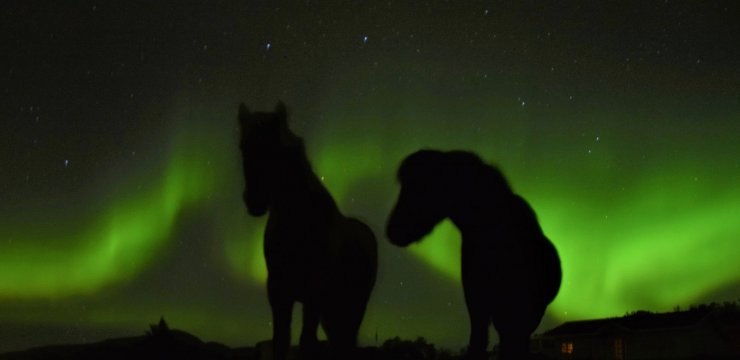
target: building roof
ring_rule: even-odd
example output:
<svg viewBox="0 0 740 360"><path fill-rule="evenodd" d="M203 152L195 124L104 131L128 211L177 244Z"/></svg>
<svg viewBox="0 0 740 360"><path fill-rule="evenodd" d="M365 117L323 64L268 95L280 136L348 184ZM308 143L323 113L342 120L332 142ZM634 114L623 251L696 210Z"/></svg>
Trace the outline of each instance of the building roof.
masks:
<svg viewBox="0 0 740 360"><path fill-rule="evenodd" d="M546 331L543 335L547 336L558 335L594 334L608 325L614 325L633 331L676 328L693 326L707 316L710 311L706 310L692 310L690 311L680 311L668 313L653 313L641 311L622 317L592 320L575 321L567 322L550 330Z"/></svg>

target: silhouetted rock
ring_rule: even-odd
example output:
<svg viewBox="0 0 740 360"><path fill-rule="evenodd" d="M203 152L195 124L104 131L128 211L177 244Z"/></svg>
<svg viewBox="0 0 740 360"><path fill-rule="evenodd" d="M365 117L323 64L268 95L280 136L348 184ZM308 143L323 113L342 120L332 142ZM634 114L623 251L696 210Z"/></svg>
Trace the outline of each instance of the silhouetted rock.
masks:
<svg viewBox="0 0 740 360"><path fill-rule="evenodd" d="M436 359L437 352L433 344L428 344L424 338L420 337L413 341L402 340L398 337L395 337L384 342L381 348L383 355L383 359L394 360L403 360L401 359L413 360Z"/></svg>
<svg viewBox="0 0 740 360"><path fill-rule="evenodd" d="M471 359L487 359L488 328L491 322L499 333L502 359L520 359L528 356L530 335L536 329L548 305L558 293L561 280L561 268L556 249L543 233L533 210L523 198L514 193L499 170L484 163L476 154L460 151L443 152L431 150L421 150L407 157L399 168L398 177L401 184L401 192L387 224L387 236L395 245L406 246L423 238L443 219L450 218L462 233L462 282L471 325L471 330L468 354Z"/></svg>

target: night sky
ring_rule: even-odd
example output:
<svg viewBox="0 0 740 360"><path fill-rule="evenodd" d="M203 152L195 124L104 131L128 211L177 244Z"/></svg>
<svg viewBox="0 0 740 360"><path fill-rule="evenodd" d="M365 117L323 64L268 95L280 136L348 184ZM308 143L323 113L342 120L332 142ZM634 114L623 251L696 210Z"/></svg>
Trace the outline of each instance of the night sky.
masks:
<svg viewBox="0 0 740 360"><path fill-rule="evenodd" d="M233 346L248 346L272 336L261 246L264 219L250 218L242 202L243 181L238 144L237 105L243 101L251 110L270 111L280 99L288 105L291 128L304 139L315 170L345 213L366 220L379 238L380 272L359 339L362 345L375 345L390 337L423 338L454 350L467 343L468 322L459 279L459 233L446 221L421 243L405 250L390 246L382 230L399 189L394 174L403 157L420 148L471 150L500 167L516 191L532 204L545 232L558 249L563 265L563 284L538 331L571 320L620 315L633 310L669 311L678 306L740 299L740 77L740 3L733 1L645 1L605 5L594 1L564 6L561 2L435 1L284 2L266 1L154 2L2 1L0 15L0 352L53 343L77 343L141 334L163 314L171 326Z"/></svg>

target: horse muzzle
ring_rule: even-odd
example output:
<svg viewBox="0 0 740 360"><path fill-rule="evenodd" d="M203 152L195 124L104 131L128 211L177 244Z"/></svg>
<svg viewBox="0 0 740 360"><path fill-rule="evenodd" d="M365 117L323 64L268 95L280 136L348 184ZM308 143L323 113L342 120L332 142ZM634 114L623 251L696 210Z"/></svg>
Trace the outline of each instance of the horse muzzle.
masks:
<svg viewBox="0 0 740 360"><path fill-rule="evenodd" d="M404 228L399 226L394 226L393 224L389 224L386 228L386 235L390 242L396 246L405 247L417 240L411 232Z"/></svg>

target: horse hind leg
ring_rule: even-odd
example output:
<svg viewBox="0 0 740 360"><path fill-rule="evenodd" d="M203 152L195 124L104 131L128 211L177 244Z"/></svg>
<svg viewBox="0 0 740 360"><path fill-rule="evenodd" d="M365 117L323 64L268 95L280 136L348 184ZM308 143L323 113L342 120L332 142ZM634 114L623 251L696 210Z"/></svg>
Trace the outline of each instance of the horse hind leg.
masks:
<svg viewBox="0 0 740 360"><path fill-rule="evenodd" d="M333 359L356 359L358 355L357 346L357 337L376 278L377 268L377 245L375 237L371 229L365 224L356 219L347 218L338 229L337 236L347 241L348 246L342 256L341 265L337 268L338 272L334 274L332 282L332 291L327 298L326 308L322 313L322 324L329 340L332 355Z"/></svg>
<svg viewBox="0 0 740 360"><path fill-rule="evenodd" d="M357 345L357 339L360 327L364 316L366 305L366 299L365 302L360 302L337 304L325 313L322 319L322 323L328 339L333 359L350 359L355 358Z"/></svg>
<svg viewBox="0 0 740 360"><path fill-rule="evenodd" d="M290 347L291 337L291 331L292 309L293 303L289 301L283 301L279 302L271 303L272 310L273 326L273 354L275 360L282 360L286 359L288 351Z"/></svg>
<svg viewBox="0 0 740 360"><path fill-rule="evenodd" d="M306 360L319 359L319 345L317 335L317 331L320 318L320 312L318 307L314 304L309 304L303 303L303 321L299 346L301 359Z"/></svg>
<svg viewBox="0 0 740 360"><path fill-rule="evenodd" d="M487 350L489 342L489 327L491 323L489 298L479 285L480 279L468 276L466 281L463 282L463 287L470 325L470 337L467 352L465 359L472 360L478 360L487 359Z"/></svg>
<svg viewBox="0 0 740 360"><path fill-rule="evenodd" d="M494 324L499 334L500 342L500 359L505 360L512 360L527 359L531 357L530 350L530 336L536 329L540 322L545 310L545 306L534 301L523 299L517 303L520 307L511 309L505 315L501 315Z"/></svg>
<svg viewBox="0 0 740 360"><path fill-rule="evenodd" d="M485 313L479 314L469 309L470 325L470 337L468 349L465 359L470 360L480 360L487 359L488 335L488 330L490 323L489 317Z"/></svg>
<svg viewBox="0 0 740 360"><path fill-rule="evenodd" d="M500 333L500 354L499 359L504 360L513 360L528 359L530 356L530 333L525 332L511 333Z"/></svg>

